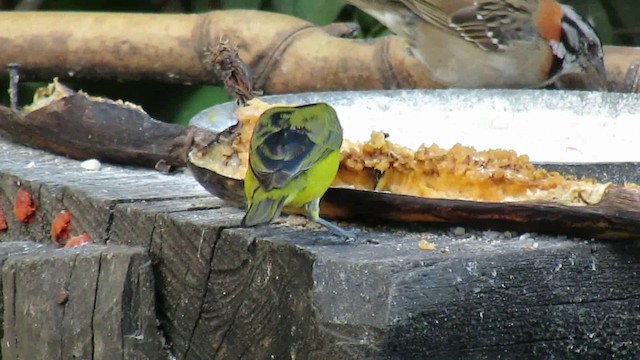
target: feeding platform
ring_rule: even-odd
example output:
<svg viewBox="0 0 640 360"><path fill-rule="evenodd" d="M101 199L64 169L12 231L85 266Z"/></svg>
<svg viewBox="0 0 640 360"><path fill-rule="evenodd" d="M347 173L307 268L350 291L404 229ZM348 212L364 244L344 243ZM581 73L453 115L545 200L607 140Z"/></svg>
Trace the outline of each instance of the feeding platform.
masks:
<svg viewBox="0 0 640 360"><path fill-rule="evenodd" d="M0 204L8 227L0 235L3 300L3 359L52 358L168 358L171 354L179 359L321 359L506 358L639 357L640 289L637 285L640 268L640 242L634 239L609 241L573 236L467 225L389 222L339 221L339 225L357 233L357 241L345 242L298 216L285 216L264 230L238 227L244 211L208 193L186 169L167 174L137 167L104 164L99 171L83 169L81 162L0 139ZM587 154L596 145L577 137L572 149L565 149L561 156L574 156L548 166L563 172L595 177L601 181L640 182L636 158L614 158L617 152L603 153L596 164L578 160L578 153ZM51 226L62 209L71 213L71 235L87 232L92 244L62 250L53 245ZM504 95L502 100L481 100L510 119L480 120L499 133L519 116L511 114L511 97ZM390 123L399 122L403 114L390 115L402 97L425 96L426 92L395 92L386 103L364 108L371 114L389 112ZM28 222L16 218L13 210L19 190L31 195L35 211ZM345 102L334 105L345 126L345 138L352 135ZM424 142L438 142L439 122L433 118L434 127L424 126ZM608 96L577 93L568 96L603 104ZM623 123L622 107L596 106ZM534 135L506 140L526 147L535 142ZM552 159L543 150L530 152L532 160L546 162ZM420 101L403 113L419 116ZM458 91L450 93L456 103L465 98ZM320 94L292 101L316 101ZM472 141L474 130L464 145L483 146ZM482 112L462 108L470 115ZM625 140L612 139L621 147ZM397 134L385 127L391 138Z"/></svg>

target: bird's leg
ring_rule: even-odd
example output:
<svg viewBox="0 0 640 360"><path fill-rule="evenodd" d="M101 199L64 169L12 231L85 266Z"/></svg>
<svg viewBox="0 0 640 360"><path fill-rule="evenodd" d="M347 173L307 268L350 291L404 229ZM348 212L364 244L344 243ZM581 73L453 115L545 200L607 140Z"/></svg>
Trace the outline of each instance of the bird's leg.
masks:
<svg viewBox="0 0 640 360"><path fill-rule="evenodd" d="M343 238L345 240L351 240L356 238L355 234L351 233L330 222L326 220L319 217L313 221L317 223L318 223L326 228L336 236Z"/></svg>
<svg viewBox="0 0 640 360"><path fill-rule="evenodd" d="M319 217L319 204L320 198L312 200L304 205L305 212L308 219L317 223L321 225L333 233L333 234L346 240L352 239L356 238L355 234L349 232L330 222Z"/></svg>

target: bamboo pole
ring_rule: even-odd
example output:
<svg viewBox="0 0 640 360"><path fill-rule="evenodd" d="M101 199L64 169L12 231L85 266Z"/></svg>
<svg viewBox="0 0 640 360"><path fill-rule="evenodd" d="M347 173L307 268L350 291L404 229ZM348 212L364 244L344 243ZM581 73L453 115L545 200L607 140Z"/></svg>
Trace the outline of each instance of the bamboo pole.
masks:
<svg viewBox="0 0 640 360"><path fill-rule="evenodd" d="M349 27L334 24L326 27L317 27L301 19L281 14L248 10L232 10L193 14L139 14L72 12L0 12L0 65L20 63L22 79L35 79L49 81L52 77L110 79L122 81L144 79L170 83L203 84L218 83L215 75L204 66L205 50L216 46L222 35L238 46L241 58L252 68L256 88L269 93L356 89L423 88L441 87L420 62L408 53L405 40L395 35L366 41L340 37L348 32ZM606 65L613 81L621 85L631 63L640 62L640 48L606 47Z"/></svg>

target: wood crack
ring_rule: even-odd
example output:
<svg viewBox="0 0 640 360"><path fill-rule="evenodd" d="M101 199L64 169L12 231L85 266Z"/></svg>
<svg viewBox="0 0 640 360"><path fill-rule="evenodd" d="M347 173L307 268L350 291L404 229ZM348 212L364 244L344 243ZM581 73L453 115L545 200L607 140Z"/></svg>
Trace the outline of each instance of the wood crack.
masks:
<svg viewBox="0 0 640 360"><path fill-rule="evenodd" d="M122 293L123 303L127 303L133 301L133 294L137 292L132 289L126 290L131 286L135 284L139 286L139 278L140 272L135 272L137 277L138 281L134 282L132 280L132 268L133 262L129 261L127 265L127 269L125 273L124 278L128 280L125 284ZM125 353L125 338L127 334L124 327L120 333L120 348L122 352L121 360L127 360ZM129 307L126 311L123 305L123 321L125 316L130 319L130 321L132 328L137 325L135 320L131 318L133 314L133 309ZM127 329L132 330L134 329ZM101 258L102 261L102 255Z"/></svg>
<svg viewBox="0 0 640 360"><path fill-rule="evenodd" d="M109 205L109 215L105 229L105 234L106 238L103 242L108 243L110 238L111 232L111 228L113 224L115 216L115 209L118 203L117 201L111 201Z"/></svg>
<svg viewBox="0 0 640 360"><path fill-rule="evenodd" d="M15 267L12 270L12 277L13 281L12 288L12 300L10 304L12 308L13 317L12 319L14 323L14 327L16 319L18 319L16 306L17 304L17 287L18 289L17 274ZM20 360L20 356L18 351L19 341L17 334L14 333L13 341L14 345L13 351L16 356L16 360ZM4 305L6 307L6 301Z"/></svg>
<svg viewBox="0 0 640 360"><path fill-rule="evenodd" d="M191 350L194 336L202 317L203 310L210 286L209 285L210 279L213 272L213 266L212 262L215 254L216 254L216 247L224 229L224 227L218 227L216 230L214 243L212 247L211 253L209 257L208 264L209 264L206 279L204 283L205 288L202 296L199 309L188 339L186 348L184 358L187 359ZM217 354L217 348L216 351Z"/></svg>
<svg viewBox="0 0 640 360"><path fill-rule="evenodd" d="M255 277L258 272L259 266L255 266L252 271L248 281L245 284L244 288L239 296L242 299L236 307L231 317L230 316L229 324L223 333L219 343L216 348L214 352L213 359L216 359L230 331L234 326L236 322L238 314L245 302L247 297L245 294L248 288L253 284Z"/></svg>
<svg viewBox="0 0 640 360"><path fill-rule="evenodd" d="M150 232L149 238L147 242L146 248L149 253L152 253L155 232L158 226L158 213L155 213L153 217L152 228Z"/></svg>
<svg viewBox="0 0 640 360"><path fill-rule="evenodd" d="M61 288L57 291L63 291L68 294L70 287L72 277L76 267L77 258L79 257L77 253L73 258L68 276L62 290ZM60 350L61 350L60 359L65 358L63 353L65 349L65 338L61 332L60 343L61 343ZM65 302L61 304L62 308L62 323L64 323L66 314L66 310L67 308Z"/></svg>
<svg viewBox="0 0 640 360"><path fill-rule="evenodd" d="M100 276L102 268L102 264L103 256L104 255L100 254L98 262L98 267L97 271L95 291L93 304L91 314L90 325L91 333L91 337L92 351L91 360L93 360L96 356L96 350L94 320L96 311L96 307L98 298L100 282Z"/></svg>

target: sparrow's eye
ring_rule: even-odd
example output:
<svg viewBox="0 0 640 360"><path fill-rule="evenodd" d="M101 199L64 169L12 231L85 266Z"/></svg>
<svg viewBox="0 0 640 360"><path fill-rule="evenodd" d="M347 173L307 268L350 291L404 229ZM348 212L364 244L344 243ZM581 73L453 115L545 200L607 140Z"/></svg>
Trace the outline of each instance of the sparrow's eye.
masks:
<svg viewBox="0 0 640 360"><path fill-rule="evenodd" d="M600 47L599 43L593 40L587 40L584 44L584 48L587 54L589 54L593 56L599 56L600 51Z"/></svg>

